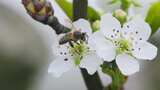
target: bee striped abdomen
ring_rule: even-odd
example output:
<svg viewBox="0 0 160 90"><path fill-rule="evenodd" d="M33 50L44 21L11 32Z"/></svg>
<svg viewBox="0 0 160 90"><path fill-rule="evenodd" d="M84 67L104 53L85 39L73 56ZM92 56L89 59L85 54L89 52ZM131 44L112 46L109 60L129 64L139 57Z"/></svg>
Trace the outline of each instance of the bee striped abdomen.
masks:
<svg viewBox="0 0 160 90"><path fill-rule="evenodd" d="M68 42L71 43L72 41L77 42L79 40L85 41L86 39L86 34L79 31L76 31L68 33L60 39L59 44L64 44Z"/></svg>
<svg viewBox="0 0 160 90"><path fill-rule="evenodd" d="M73 41L73 37L74 38L72 34L73 33L68 33L60 39L59 42L60 45L64 44L68 42Z"/></svg>

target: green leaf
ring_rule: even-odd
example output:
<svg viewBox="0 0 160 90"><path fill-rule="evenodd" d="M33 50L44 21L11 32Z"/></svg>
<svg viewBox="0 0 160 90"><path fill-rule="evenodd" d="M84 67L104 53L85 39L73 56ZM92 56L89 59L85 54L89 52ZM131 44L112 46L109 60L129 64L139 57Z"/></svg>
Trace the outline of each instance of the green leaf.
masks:
<svg viewBox="0 0 160 90"><path fill-rule="evenodd" d="M141 5L137 0L133 0L131 1L134 6L137 7L141 7Z"/></svg>
<svg viewBox="0 0 160 90"><path fill-rule="evenodd" d="M72 3L71 3L66 0L55 0L57 3L62 9L71 20L73 20L73 16L72 18L73 13L72 9L73 9ZM93 22L100 19L100 15L99 14L96 10L91 7L88 6L88 10L87 19L92 22Z"/></svg>
<svg viewBox="0 0 160 90"><path fill-rule="evenodd" d="M88 7L88 12L87 17L89 21L93 22L97 20L100 20L100 16L98 12L94 9L92 7Z"/></svg>
<svg viewBox="0 0 160 90"><path fill-rule="evenodd" d="M72 14L73 16L72 8L73 8L71 3L66 0L55 0L57 3L66 14L72 21L73 19Z"/></svg>
<svg viewBox="0 0 160 90"><path fill-rule="evenodd" d="M157 2L155 3L151 6L149 10L146 18L146 23L147 21L150 25L152 29L152 34L156 32L160 26L160 2Z"/></svg>
<svg viewBox="0 0 160 90"><path fill-rule="evenodd" d="M109 4L114 4L119 0L113 0L108 3Z"/></svg>
<svg viewBox="0 0 160 90"><path fill-rule="evenodd" d="M121 2L121 9L127 12L128 12L128 10L130 7L132 3L132 1L130 0L120 0Z"/></svg>

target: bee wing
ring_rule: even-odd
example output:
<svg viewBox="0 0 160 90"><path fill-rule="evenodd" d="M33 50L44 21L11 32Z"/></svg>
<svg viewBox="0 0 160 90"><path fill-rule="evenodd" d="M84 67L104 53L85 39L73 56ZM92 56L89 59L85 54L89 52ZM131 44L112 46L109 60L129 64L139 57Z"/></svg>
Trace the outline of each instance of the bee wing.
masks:
<svg viewBox="0 0 160 90"><path fill-rule="evenodd" d="M78 29L74 26L74 25L72 21L69 19L65 19L66 25L67 26L71 29L72 29L72 33L73 32L76 30ZM79 29L79 31L80 31L80 30Z"/></svg>
<svg viewBox="0 0 160 90"><path fill-rule="evenodd" d="M60 45L65 44L70 41L70 33L68 33L62 36L61 37L59 40L59 43Z"/></svg>
<svg viewBox="0 0 160 90"><path fill-rule="evenodd" d="M69 19L65 19L65 26L66 26L71 29L75 29L75 28L72 21Z"/></svg>

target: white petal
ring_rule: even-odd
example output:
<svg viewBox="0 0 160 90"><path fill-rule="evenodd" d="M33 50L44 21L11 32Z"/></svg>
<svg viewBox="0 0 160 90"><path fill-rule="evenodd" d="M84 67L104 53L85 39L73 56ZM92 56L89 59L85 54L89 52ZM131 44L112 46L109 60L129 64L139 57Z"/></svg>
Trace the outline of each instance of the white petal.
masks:
<svg viewBox="0 0 160 90"><path fill-rule="evenodd" d="M109 45L107 44L112 45L113 45L112 42L108 41L103 34L99 31L98 31L94 33L90 36L88 41L90 41L94 46L101 47L106 47L106 45Z"/></svg>
<svg viewBox="0 0 160 90"><path fill-rule="evenodd" d="M86 32L88 35L92 34L92 31L90 23L86 20L84 19L80 19L76 21L73 23L73 24L75 28L82 31L82 32Z"/></svg>
<svg viewBox="0 0 160 90"><path fill-rule="evenodd" d="M71 58L59 57L57 57L50 65L48 70L48 74L49 73L58 78L59 77L64 73L68 71L73 68L74 68L74 64ZM67 61L63 59L69 59Z"/></svg>
<svg viewBox="0 0 160 90"><path fill-rule="evenodd" d="M127 75L125 76L131 75L139 71L139 65L138 61L134 58L126 54L120 54L122 55L118 55L116 58L116 64L117 64L119 68L122 73L122 74Z"/></svg>
<svg viewBox="0 0 160 90"><path fill-rule="evenodd" d="M112 14L108 13L106 14L104 14L101 18L100 25L100 29L104 35L108 38L112 38L110 39L115 38L117 38L117 34L118 34L118 36L121 31L121 25L119 21L114 17L113 18Z"/></svg>
<svg viewBox="0 0 160 90"><path fill-rule="evenodd" d="M155 46L148 42L137 42L139 43L135 44L133 48L135 49L132 51L133 56L134 56L139 59L149 60L153 60L157 55L157 51L158 51L156 46Z"/></svg>
<svg viewBox="0 0 160 90"><path fill-rule="evenodd" d="M102 60L101 59L97 57L95 53L90 53L89 55L85 56L82 60L80 64L80 67L83 68L87 69L87 70L90 75L94 74L102 63Z"/></svg>
<svg viewBox="0 0 160 90"><path fill-rule="evenodd" d="M92 47L94 47L94 49L95 49L98 56L102 59L104 59L104 60L109 62L115 59L116 53L116 51L112 42L108 40L103 36L105 35L103 35L98 31L96 32L92 35L92 38L91 36L89 41L92 41Z"/></svg>
<svg viewBox="0 0 160 90"><path fill-rule="evenodd" d="M64 56L69 55L68 44L63 44L65 45L58 45L53 47L53 51L56 56Z"/></svg>
<svg viewBox="0 0 160 90"><path fill-rule="evenodd" d="M105 61L111 62L112 61L115 59L116 53L115 49L112 47L109 47L105 48L100 48L96 50L98 51L96 51L98 56L101 58Z"/></svg>
<svg viewBox="0 0 160 90"><path fill-rule="evenodd" d="M145 22L143 18L142 20L142 18L137 16L138 17L134 17L132 20L125 24L124 25L123 29L126 34L130 37L133 36L131 37L137 40L144 40L144 41L148 40L151 34L151 29L148 23Z"/></svg>

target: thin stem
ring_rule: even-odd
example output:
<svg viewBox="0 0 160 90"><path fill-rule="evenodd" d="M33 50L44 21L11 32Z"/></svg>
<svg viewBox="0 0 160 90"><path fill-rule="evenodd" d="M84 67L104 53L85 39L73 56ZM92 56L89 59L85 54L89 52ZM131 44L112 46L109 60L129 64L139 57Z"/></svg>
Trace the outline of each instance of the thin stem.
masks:
<svg viewBox="0 0 160 90"><path fill-rule="evenodd" d="M84 80L88 90L103 90L103 87L99 76L97 72L93 75L89 75L87 71L85 70L87 69L81 69L83 68L80 69ZM74 21L79 19L80 18L86 18L87 17L87 13L88 1L86 0L73 0L73 17Z"/></svg>
<svg viewBox="0 0 160 90"><path fill-rule="evenodd" d="M88 2L87 0L73 0L73 19L74 21L79 19L80 18L85 18L86 20L87 16L87 12Z"/></svg>
<svg viewBox="0 0 160 90"><path fill-rule="evenodd" d="M47 26L48 24L51 28L52 27L53 30L55 30L56 34L60 34L70 32L71 30L60 23L58 19L56 18L58 17L52 16L54 17L50 18L50 22L48 19Z"/></svg>
<svg viewBox="0 0 160 90"><path fill-rule="evenodd" d="M93 75L89 75L87 71L85 70L87 69L81 69L83 68L80 69L84 80L88 90L103 90L103 87L98 73L97 72Z"/></svg>
<svg viewBox="0 0 160 90"><path fill-rule="evenodd" d="M107 63L109 62L104 62L102 66L102 71L107 74L111 76L112 80L112 83L104 89L107 90L123 90L123 86L126 82L128 77L124 76L120 71L116 65L115 62L113 62Z"/></svg>

